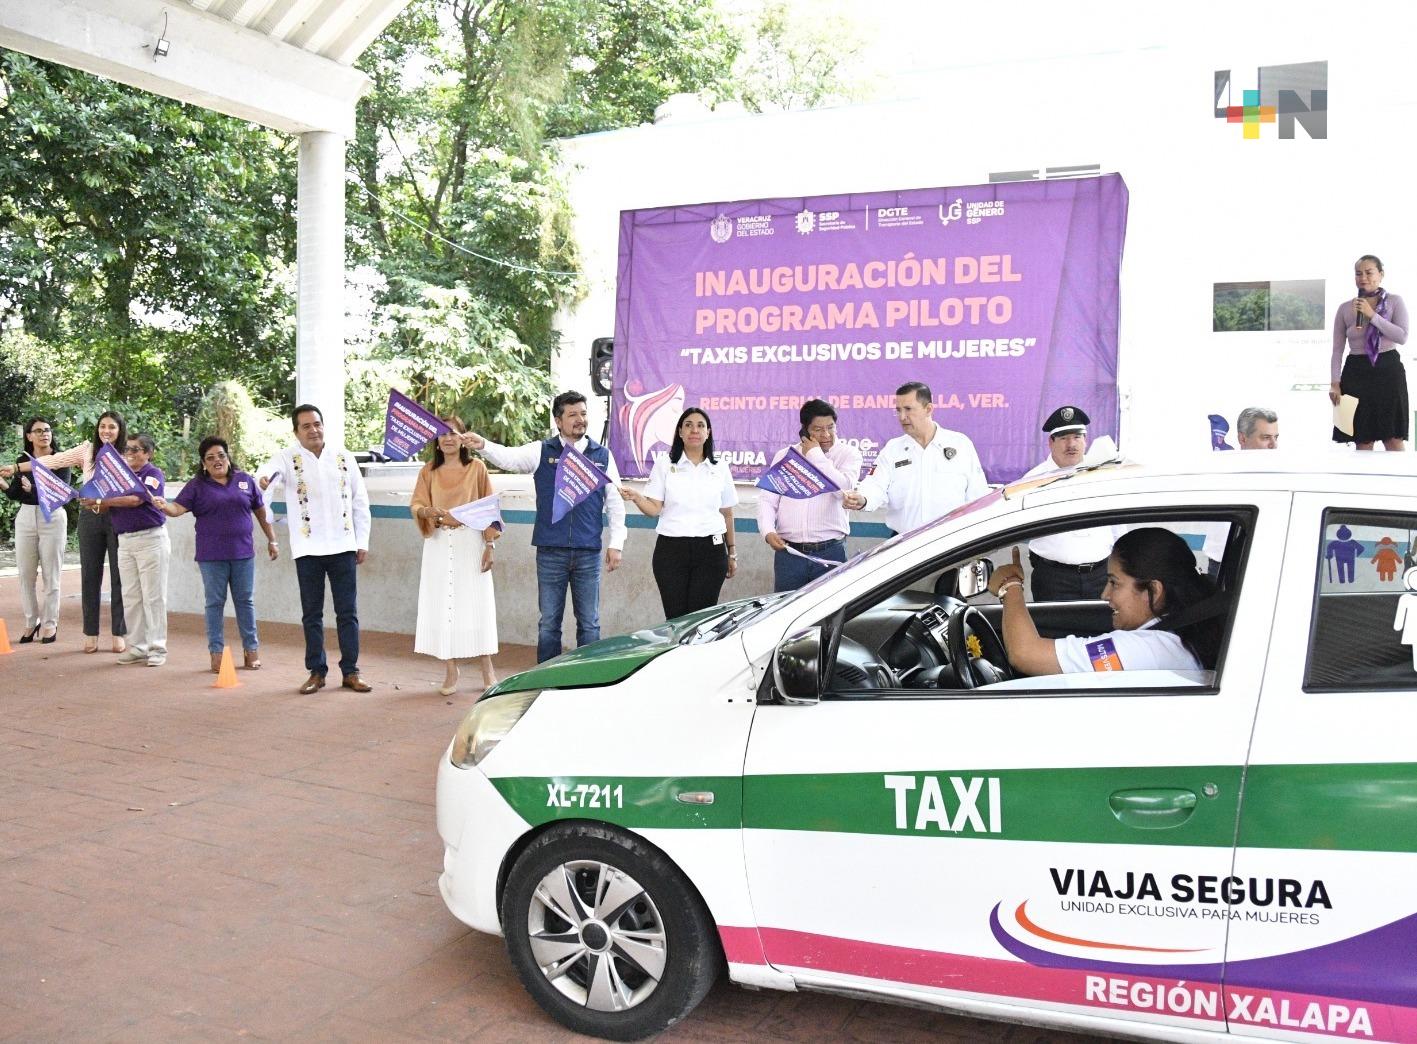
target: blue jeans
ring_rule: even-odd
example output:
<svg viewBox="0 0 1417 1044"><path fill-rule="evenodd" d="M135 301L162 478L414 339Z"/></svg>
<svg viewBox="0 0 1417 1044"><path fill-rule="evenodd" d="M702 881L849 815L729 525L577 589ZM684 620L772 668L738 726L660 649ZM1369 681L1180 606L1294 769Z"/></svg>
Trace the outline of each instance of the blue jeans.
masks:
<svg viewBox="0 0 1417 1044"><path fill-rule="evenodd" d="M774 592L784 592L798 589L827 572L830 567L819 565L785 551L774 552ZM846 562L846 546L844 540L838 540L809 552L813 557L836 562Z"/></svg>
<svg viewBox="0 0 1417 1044"><path fill-rule="evenodd" d="M254 578L254 557L244 559L203 561L197 562L202 578L205 597L205 621L209 652L215 654L222 652L225 644L224 631L224 610L229 588L234 605L237 624L243 650L255 650L259 646L253 600Z"/></svg>
<svg viewBox="0 0 1417 1044"><path fill-rule="evenodd" d="M341 655L339 664L342 675L347 676L358 672L359 630L356 605L357 593L357 567L353 550L327 556L307 555L295 559L302 609L302 622L306 644L305 667L311 673L324 677L328 671L324 645L323 613L325 581L327 577L336 614L337 637Z"/></svg>
<svg viewBox="0 0 1417 1044"><path fill-rule="evenodd" d="M600 640L599 605L599 587L601 568L601 553L599 548L537 547L537 570L540 614L538 630L537 659L541 663L562 653L562 625L568 584L571 592L572 606L576 621L577 645L583 646Z"/></svg>

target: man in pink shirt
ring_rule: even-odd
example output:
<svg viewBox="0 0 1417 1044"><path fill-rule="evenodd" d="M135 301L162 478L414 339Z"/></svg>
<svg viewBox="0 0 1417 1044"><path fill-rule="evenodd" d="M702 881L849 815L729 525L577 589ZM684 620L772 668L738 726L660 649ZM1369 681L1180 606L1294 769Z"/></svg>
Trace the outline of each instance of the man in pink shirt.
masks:
<svg viewBox="0 0 1417 1044"><path fill-rule="evenodd" d="M844 492L854 488L860 476L862 457L858 449L836 438L836 412L827 402L811 398L799 410L799 443L779 451L770 463L776 463L794 447L842 490L802 500L792 499L759 488L757 500L758 528L774 552L774 591L793 591L826 572L830 567L802 556L833 562L846 561L845 539L851 526L843 500Z"/></svg>

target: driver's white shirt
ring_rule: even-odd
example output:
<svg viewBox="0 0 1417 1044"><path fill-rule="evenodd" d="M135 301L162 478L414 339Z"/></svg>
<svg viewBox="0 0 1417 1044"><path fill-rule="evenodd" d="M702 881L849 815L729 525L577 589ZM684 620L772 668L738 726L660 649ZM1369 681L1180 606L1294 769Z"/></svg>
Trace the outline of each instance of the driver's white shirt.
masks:
<svg viewBox="0 0 1417 1044"><path fill-rule="evenodd" d="M1180 637L1169 631L1155 630L1160 620L1153 618L1136 630L1117 630L1093 637L1070 636L1055 640L1055 651L1062 673L1079 673L1122 670L1167 670L1188 671L1201 670L1202 666L1193 654L1186 649Z"/></svg>

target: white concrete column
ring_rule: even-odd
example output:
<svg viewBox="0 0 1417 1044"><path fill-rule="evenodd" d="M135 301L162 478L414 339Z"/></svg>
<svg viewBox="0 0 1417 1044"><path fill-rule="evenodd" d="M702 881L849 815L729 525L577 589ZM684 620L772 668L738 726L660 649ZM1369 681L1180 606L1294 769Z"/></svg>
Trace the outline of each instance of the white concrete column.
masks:
<svg viewBox="0 0 1417 1044"><path fill-rule="evenodd" d="M296 401L316 405L324 415L326 442L343 445L345 424L344 396L345 382L344 350L345 212L344 177L345 138L333 132L313 131L300 135L298 170Z"/></svg>

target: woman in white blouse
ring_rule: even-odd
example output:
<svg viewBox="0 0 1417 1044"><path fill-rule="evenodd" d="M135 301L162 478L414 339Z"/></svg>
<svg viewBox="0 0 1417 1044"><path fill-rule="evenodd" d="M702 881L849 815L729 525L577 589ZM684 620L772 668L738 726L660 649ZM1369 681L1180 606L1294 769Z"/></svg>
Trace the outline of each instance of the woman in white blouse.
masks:
<svg viewBox="0 0 1417 1044"><path fill-rule="evenodd" d="M718 460L714 452L711 423L704 410L692 406L680 415L669 454L656 459L643 493L621 486L621 496L634 503L644 515L658 518L656 544L651 563L667 620L717 604L722 583L736 573L736 550L732 511L738 500L728 462Z"/></svg>

